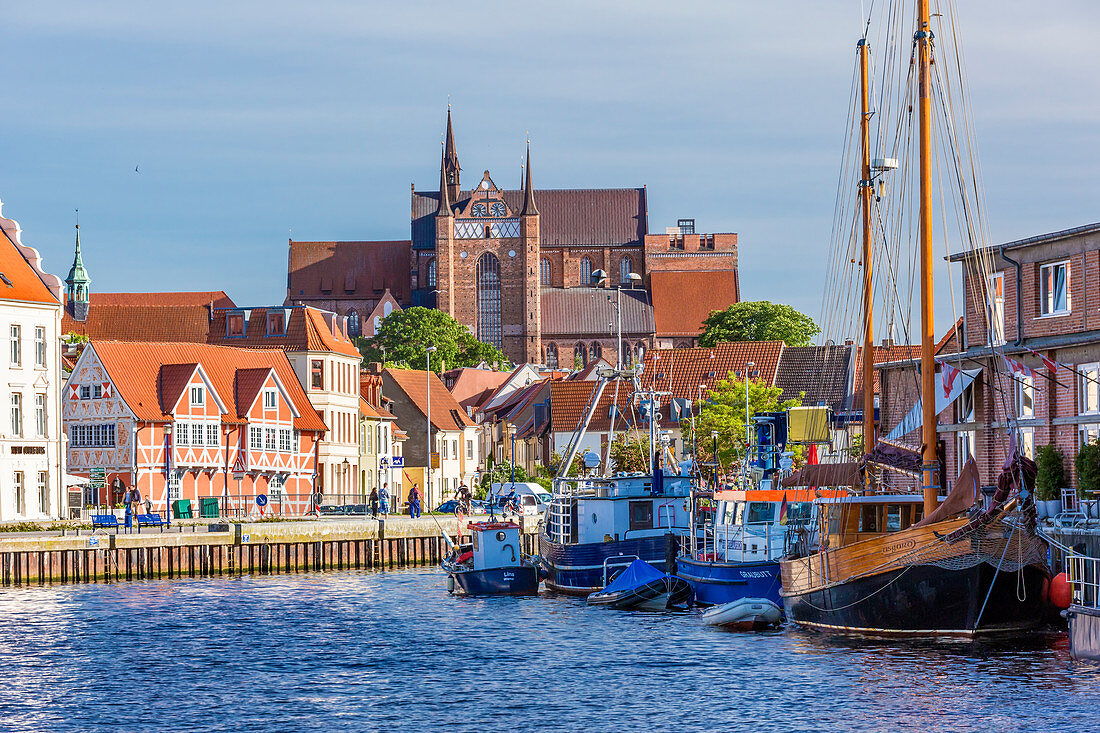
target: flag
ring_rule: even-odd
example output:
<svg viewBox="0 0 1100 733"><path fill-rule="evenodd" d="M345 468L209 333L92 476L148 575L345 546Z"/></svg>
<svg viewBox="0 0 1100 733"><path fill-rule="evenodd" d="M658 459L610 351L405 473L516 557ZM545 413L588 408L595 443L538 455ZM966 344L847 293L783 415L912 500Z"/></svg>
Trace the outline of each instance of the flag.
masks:
<svg viewBox="0 0 1100 733"><path fill-rule="evenodd" d="M1024 347L1031 353L1039 357L1042 361L1044 365L1050 371L1052 375L1056 375L1058 364L1054 360L1027 347Z"/></svg>
<svg viewBox="0 0 1100 733"><path fill-rule="evenodd" d="M1018 374L1029 377L1033 377L1033 371L1028 367L1018 360L1009 357L1002 354L1002 356L1011 373Z"/></svg>
<svg viewBox="0 0 1100 733"><path fill-rule="evenodd" d="M818 458L817 443L811 443L809 447L807 459L807 465L816 465L818 462Z"/></svg>
<svg viewBox="0 0 1100 733"><path fill-rule="evenodd" d="M779 522L782 526L787 524L788 503L787 500L786 493L784 492L782 500L780 507L779 516Z"/></svg>
<svg viewBox="0 0 1100 733"><path fill-rule="evenodd" d="M945 398L949 397L955 381L960 373L959 369L945 362L940 362L942 369L942 385Z"/></svg>

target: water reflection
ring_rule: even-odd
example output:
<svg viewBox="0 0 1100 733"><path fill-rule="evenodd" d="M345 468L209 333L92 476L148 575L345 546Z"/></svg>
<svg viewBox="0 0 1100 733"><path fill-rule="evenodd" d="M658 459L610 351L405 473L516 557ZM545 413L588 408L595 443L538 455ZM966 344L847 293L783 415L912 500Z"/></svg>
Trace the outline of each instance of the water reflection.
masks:
<svg viewBox="0 0 1100 733"><path fill-rule="evenodd" d="M1021 642L858 641L792 631L752 634L724 633L702 625L697 613L636 614L586 606L582 599L566 597L462 599L449 597L438 570L160 581L99 586L16 589L0 592L0 662L7 675L0 697L0 728L7 730L150 730L329 731L382 729L653 730L955 730L1089 728L1100 705L1100 668L1071 662L1064 634L1037 635Z"/></svg>

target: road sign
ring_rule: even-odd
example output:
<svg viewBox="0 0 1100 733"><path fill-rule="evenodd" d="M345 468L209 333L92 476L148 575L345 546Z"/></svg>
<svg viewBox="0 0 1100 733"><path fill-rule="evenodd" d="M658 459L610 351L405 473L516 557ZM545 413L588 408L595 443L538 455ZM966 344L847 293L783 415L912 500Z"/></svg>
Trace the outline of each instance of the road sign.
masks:
<svg viewBox="0 0 1100 733"><path fill-rule="evenodd" d="M379 464L382 469L389 467L389 458L383 455L380 459Z"/></svg>
<svg viewBox="0 0 1100 733"><path fill-rule="evenodd" d="M393 456L391 459L391 467L396 468L404 468L403 456Z"/></svg>
<svg viewBox="0 0 1100 733"><path fill-rule="evenodd" d="M255 502L260 508L265 507L268 503L268 496L260 494L255 497Z"/></svg>
<svg viewBox="0 0 1100 733"><path fill-rule="evenodd" d="M245 473L243 472L233 471L233 479L239 482L245 478Z"/></svg>
<svg viewBox="0 0 1100 733"><path fill-rule="evenodd" d="M438 470L440 467L440 454L434 451L431 455L431 468L434 470Z"/></svg>

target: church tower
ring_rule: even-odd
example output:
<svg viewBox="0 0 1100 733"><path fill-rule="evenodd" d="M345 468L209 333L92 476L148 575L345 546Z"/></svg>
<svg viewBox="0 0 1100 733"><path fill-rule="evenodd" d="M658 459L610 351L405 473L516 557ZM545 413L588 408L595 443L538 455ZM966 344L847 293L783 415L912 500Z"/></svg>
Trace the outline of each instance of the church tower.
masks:
<svg viewBox="0 0 1100 733"><path fill-rule="evenodd" d="M542 363L541 322L540 244L539 213L536 205L532 181L530 146L528 141L526 156L524 193L523 205L520 215L520 231L524 261L525 283L525 307L526 315L524 352L525 360L529 363Z"/></svg>
<svg viewBox="0 0 1100 733"><path fill-rule="evenodd" d="M76 224L76 234L75 257L72 266L65 281L66 287L66 308L70 315L75 321L82 322L86 321L89 308L90 279L83 263L81 250L79 224Z"/></svg>
<svg viewBox="0 0 1100 733"><path fill-rule="evenodd" d="M460 167L455 144L450 110L448 106L446 133L443 164L442 168L445 179L448 196L451 203L457 203L461 189L460 184Z"/></svg>
<svg viewBox="0 0 1100 733"><path fill-rule="evenodd" d="M458 195L452 196L450 179L451 171L448 161L448 148L453 152L453 139L451 135L450 116L448 111L448 145L444 148L441 161L439 205L435 217L435 242L436 294L436 308L456 318L455 306L454 217L452 206ZM457 181L457 158L455 158L454 176Z"/></svg>

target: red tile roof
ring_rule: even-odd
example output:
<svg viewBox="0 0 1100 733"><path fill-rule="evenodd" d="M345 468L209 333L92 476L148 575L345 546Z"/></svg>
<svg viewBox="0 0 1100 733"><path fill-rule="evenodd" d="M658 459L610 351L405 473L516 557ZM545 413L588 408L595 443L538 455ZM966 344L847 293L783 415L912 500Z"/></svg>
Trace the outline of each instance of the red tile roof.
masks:
<svg viewBox="0 0 1100 733"><path fill-rule="evenodd" d="M959 317L955 324L948 328L944 335L937 343L934 347L934 354L938 355L942 353L957 353L963 350L961 346L964 320L963 317Z"/></svg>
<svg viewBox="0 0 1100 733"><path fill-rule="evenodd" d="M550 398L551 412L550 429L554 432L571 432L577 429L593 391L597 385L596 381L554 380L550 382ZM616 391L616 383L608 383L593 414L587 430L594 431L624 430L629 426L625 416L631 415L631 402L633 395L633 390L628 383L618 382ZM612 426L611 407L615 403L619 411Z"/></svg>
<svg viewBox="0 0 1100 733"><path fill-rule="evenodd" d="M89 299L90 309L99 306L178 306L191 305L195 306L234 307L235 304L225 291L195 291L191 292L105 293L91 292Z"/></svg>
<svg viewBox="0 0 1100 733"><path fill-rule="evenodd" d="M730 372L736 372L739 379L751 361L754 365L750 378L771 386L775 384L777 369L784 345L781 341L763 342L741 342L723 343L714 348L666 349L653 349L646 353L642 381L643 386L653 385L658 391L671 391L675 397L694 400L698 399L699 385L713 386L720 380L727 379Z"/></svg>
<svg viewBox="0 0 1100 733"><path fill-rule="evenodd" d="M342 317L310 307L293 307L216 309L209 327L209 342L230 346L253 348L268 348L288 350L330 351L351 356L360 356L351 339L345 336L340 325ZM249 316L243 337L231 337L227 335L227 316L248 310ZM268 334L268 311L283 311L285 315L285 334ZM332 328L334 322L337 328Z"/></svg>
<svg viewBox="0 0 1100 733"><path fill-rule="evenodd" d="M95 340L191 342L206 343L210 329L210 309L205 305L179 305L175 306L155 305L101 305L92 303L89 308L87 320L83 322L74 321L66 310L62 317L62 333L74 333Z"/></svg>
<svg viewBox="0 0 1100 733"><path fill-rule="evenodd" d="M157 390L161 412L167 414L172 413L183 392L198 366L196 362L168 364L161 365L158 375L158 386Z"/></svg>
<svg viewBox="0 0 1100 733"><path fill-rule="evenodd" d="M878 345L873 347L873 363L875 364L919 358L920 354L920 345L896 345L886 346ZM857 345L856 350L855 379L855 395L861 395L863 391L863 380L862 347ZM877 369L873 376L873 394L880 394L880 376Z"/></svg>
<svg viewBox="0 0 1100 733"><path fill-rule="evenodd" d="M289 273L288 286L290 299L308 298L378 300L382 298L387 288L398 302L407 305L410 301L410 277L411 241L343 241L311 242L291 240L289 244Z"/></svg>
<svg viewBox="0 0 1100 733"><path fill-rule="evenodd" d="M31 248L17 244L19 235L18 225L9 219L0 219L0 276L0 300L10 300L58 304L58 300L29 261L24 250L36 256L37 252ZM14 231L8 232L14 226Z"/></svg>
<svg viewBox="0 0 1100 733"><path fill-rule="evenodd" d="M467 367L449 371L444 376L452 395L463 407L477 407L481 404L510 378L511 372L472 368Z"/></svg>
<svg viewBox="0 0 1100 733"><path fill-rule="evenodd" d="M460 430L475 424L467 417L463 408L454 398L434 372L427 373L417 370L408 370L387 368L384 373L392 379L396 385L422 414L427 415L427 396L429 382L431 391L431 414L432 422L439 430Z"/></svg>
<svg viewBox="0 0 1100 733"><path fill-rule="evenodd" d="M91 346L106 370L118 393L140 420L161 422L170 420L171 416L162 406L161 379L162 367L172 365L170 382L174 385L177 376L185 370L184 365L201 364L206 375L230 410L222 419L228 422L243 422L247 416L238 411L235 390L238 370L273 369L289 395L299 416L293 422L298 430L323 431L328 430L303 391L285 354L280 351L233 348L214 345L187 343L93 341Z"/></svg>
<svg viewBox="0 0 1100 733"><path fill-rule="evenodd" d="M236 373L235 396L235 405L239 414L243 415L248 413L260 392L271 371L271 367L238 369Z"/></svg>
<svg viewBox="0 0 1100 733"><path fill-rule="evenodd" d="M737 270L657 271L651 273L650 284L657 337L696 337L702 332L702 324L712 311L722 310L739 301L739 280Z"/></svg>

